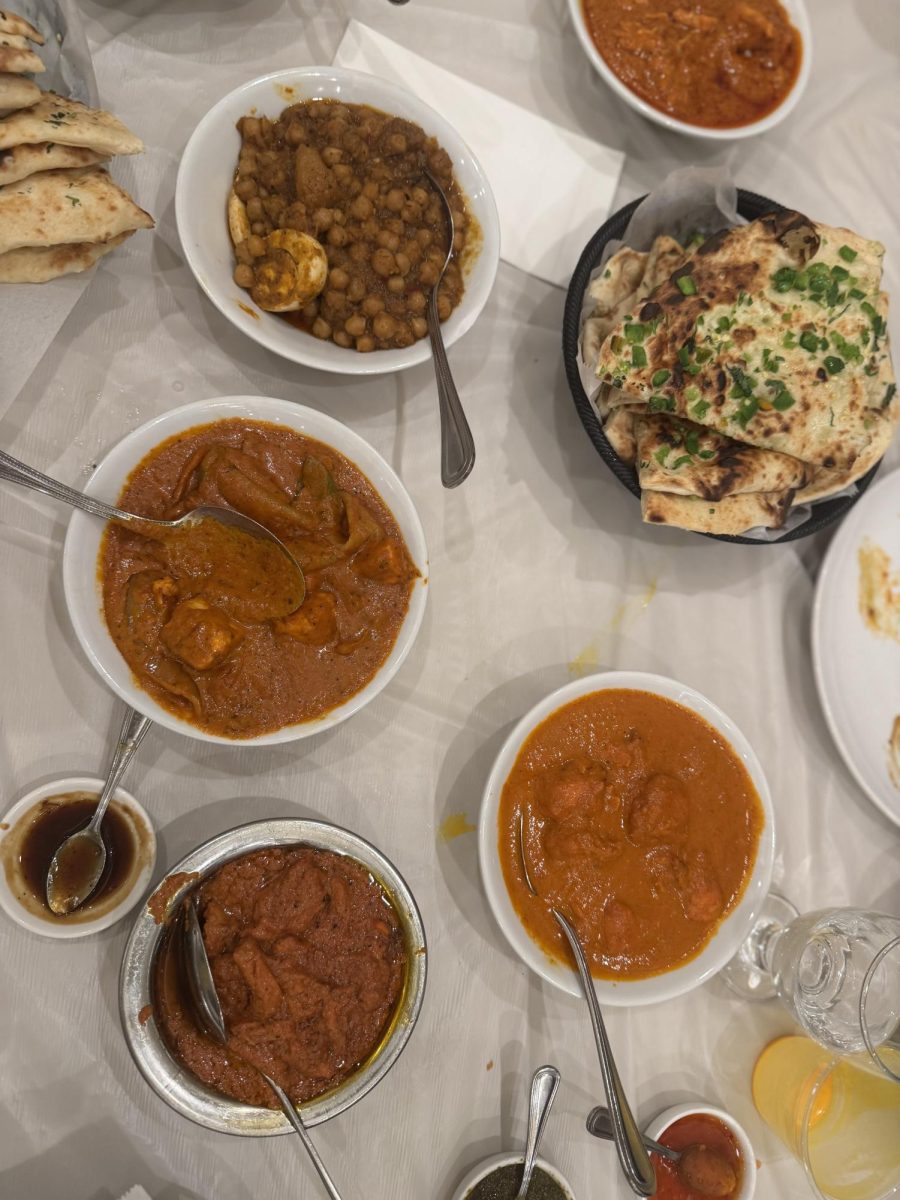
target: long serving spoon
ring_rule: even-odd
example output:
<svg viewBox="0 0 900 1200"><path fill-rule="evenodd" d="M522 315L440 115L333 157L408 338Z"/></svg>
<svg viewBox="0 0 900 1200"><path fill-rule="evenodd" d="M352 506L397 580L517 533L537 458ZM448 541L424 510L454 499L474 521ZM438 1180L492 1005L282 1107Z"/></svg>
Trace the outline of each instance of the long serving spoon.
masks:
<svg viewBox="0 0 900 1200"><path fill-rule="evenodd" d="M522 1180L518 1191L514 1200L525 1200L532 1179L538 1147L542 1138L548 1116L560 1083L560 1074L556 1067L549 1065L541 1067L535 1072L531 1082L528 1126Z"/></svg>
<svg viewBox="0 0 900 1200"><path fill-rule="evenodd" d="M441 185L431 171L425 169L424 174L442 201L449 236L448 251L439 276L429 295L426 314L435 371L439 403L441 430L441 478L445 488L453 488L462 483L470 474L475 462L475 444L450 369L443 340L437 302L440 283L452 256L455 227L449 200Z"/></svg>
<svg viewBox="0 0 900 1200"><path fill-rule="evenodd" d="M190 896L182 909L185 964L189 997L200 1025L211 1038L223 1045L227 1045L227 1029L209 962L196 908L195 896ZM266 1073L255 1067L278 1100L284 1114L300 1138L331 1200L341 1200L340 1194L321 1158L296 1108L282 1087Z"/></svg>
<svg viewBox="0 0 900 1200"><path fill-rule="evenodd" d="M151 720L132 709L127 708L108 770L107 777L96 808L87 826L66 838L56 851L49 866L45 885L46 899L51 911L60 916L69 915L84 904L94 892L103 874L107 858L107 848L100 831L102 821L113 795L144 736L152 724Z"/></svg>
<svg viewBox="0 0 900 1200"><path fill-rule="evenodd" d="M583 990L589 1009L607 1102L612 1120L614 1139L621 1167L629 1185L636 1195L650 1197L656 1193L656 1175L630 1108L620 1079L595 991L591 974L578 933L568 918L552 905L550 911L562 930L570 946L578 968ZM537 897L538 893L530 877L525 851L523 814L520 809L517 820L517 831L521 864L525 883L531 894Z"/></svg>
<svg viewBox="0 0 900 1200"><path fill-rule="evenodd" d="M205 520L212 520L222 525L240 530L261 540L273 543L279 548L296 574L297 606L301 604L305 596L306 586L302 570L287 546L267 528L246 515L227 508L215 506L200 506L176 520L150 518L131 513L80 492L50 477L0 450L0 479L17 484L66 503L93 516L133 527L145 526L166 531L188 530Z"/></svg>

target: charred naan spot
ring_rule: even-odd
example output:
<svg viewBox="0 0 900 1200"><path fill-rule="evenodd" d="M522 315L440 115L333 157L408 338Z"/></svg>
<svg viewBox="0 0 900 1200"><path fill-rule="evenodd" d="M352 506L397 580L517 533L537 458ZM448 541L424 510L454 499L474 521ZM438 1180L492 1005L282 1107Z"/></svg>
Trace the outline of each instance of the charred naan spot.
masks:
<svg viewBox="0 0 900 1200"><path fill-rule="evenodd" d="M673 385L676 389L680 389L682 387L684 380L683 366L677 359L673 367Z"/></svg>
<svg viewBox="0 0 900 1200"><path fill-rule="evenodd" d="M696 251L696 256L701 257L717 251L729 238L731 231L727 229L718 232L707 239L702 244Z"/></svg>
<svg viewBox="0 0 900 1200"><path fill-rule="evenodd" d="M826 456L822 461L822 465L827 468L832 468L836 465L835 460L832 456Z"/></svg>
<svg viewBox="0 0 900 1200"><path fill-rule="evenodd" d="M725 403L725 398L724 394L719 393L714 399L713 404L718 408L722 408Z"/></svg>
<svg viewBox="0 0 900 1200"><path fill-rule="evenodd" d="M654 319L662 313L662 306L658 303L654 301L648 301L641 309L639 315L640 322L648 322Z"/></svg>
<svg viewBox="0 0 900 1200"><path fill-rule="evenodd" d="M720 369L717 373L716 378L716 385L719 391L723 391L727 382L727 378L724 370Z"/></svg>
<svg viewBox="0 0 900 1200"><path fill-rule="evenodd" d="M820 239L813 223L804 215L795 211L767 214L760 218L760 223L791 255L799 265L803 265L814 257L820 247Z"/></svg>
<svg viewBox="0 0 900 1200"><path fill-rule="evenodd" d="M651 523L665 523L664 517L656 512L651 510L647 515L646 519Z"/></svg>
<svg viewBox="0 0 900 1200"><path fill-rule="evenodd" d="M816 372L816 379L822 382L826 382L828 378L827 372L824 367L819 367Z"/></svg>
<svg viewBox="0 0 900 1200"><path fill-rule="evenodd" d="M756 331L752 328L748 326L743 326L732 329L729 336L737 346L742 347L756 338Z"/></svg>

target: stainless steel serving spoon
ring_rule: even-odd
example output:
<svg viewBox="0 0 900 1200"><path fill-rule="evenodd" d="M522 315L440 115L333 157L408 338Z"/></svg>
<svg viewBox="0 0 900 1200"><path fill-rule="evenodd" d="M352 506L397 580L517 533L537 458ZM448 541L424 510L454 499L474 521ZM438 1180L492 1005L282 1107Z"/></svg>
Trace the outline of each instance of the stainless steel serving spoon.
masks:
<svg viewBox="0 0 900 1200"><path fill-rule="evenodd" d="M182 909L183 928L182 932L188 990L193 1010L202 1028L213 1039L223 1045L227 1045L227 1029L213 978L196 908L196 899L193 895L188 897ZM340 1195L299 1114L284 1089L271 1077L257 1067L259 1073L278 1100L284 1114L300 1138L331 1200L342 1200Z"/></svg>
<svg viewBox="0 0 900 1200"><path fill-rule="evenodd" d="M531 1082L528 1126L522 1180L514 1200L525 1200L532 1178L538 1147L542 1138L548 1116L559 1086L560 1074L556 1067L549 1064L541 1067L535 1072Z"/></svg>
<svg viewBox="0 0 900 1200"><path fill-rule="evenodd" d="M111 759L106 780L95 810L88 825L65 839L53 856L47 874L45 889L48 906L56 914L62 916L71 914L87 901L96 889L106 865L107 849L100 831L101 823L114 793L144 736L152 723L150 719L128 707L125 714L117 743Z"/></svg>
<svg viewBox="0 0 900 1200"><path fill-rule="evenodd" d="M17 484L66 503L93 516L131 526L139 525L168 530L188 529L205 519L211 519L223 525L239 529L260 539L274 543L285 556L296 572L299 591L298 606L304 600L306 588L303 572L293 555L280 539L264 526L244 514L219 506L200 506L176 520L165 520L145 517L120 509L59 482L0 450L0 479Z"/></svg>
<svg viewBox="0 0 900 1200"><path fill-rule="evenodd" d="M593 980L579 936L569 919L552 905L550 911L568 941L577 965L585 998L588 1005L605 1091L613 1126L614 1139L621 1167L629 1185L636 1195L648 1197L653 1196L656 1190L656 1175L630 1108L619 1076L594 987ZM525 852L523 815L520 809L517 819L517 829L520 859L525 883L532 895L539 896L530 876Z"/></svg>
<svg viewBox="0 0 900 1200"><path fill-rule="evenodd" d="M455 227L449 200L441 185L431 171L425 169L424 174L440 198L444 211L449 234L448 251L438 278L429 295L426 313L438 391L441 429L441 478L445 488L453 488L462 483L470 474L475 462L475 444L450 369L443 340L437 302L439 286L452 256Z"/></svg>
<svg viewBox="0 0 900 1200"><path fill-rule="evenodd" d="M597 1106L589 1113L586 1124L587 1131L592 1135L598 1138L614 1142L615 1136L611 1113L607 1107ZM645 1135L642 1135L643 1144L647 1150L656 1153L662 1157L677 1163L681 1157L681 1152L672 1149Z"/></svg>

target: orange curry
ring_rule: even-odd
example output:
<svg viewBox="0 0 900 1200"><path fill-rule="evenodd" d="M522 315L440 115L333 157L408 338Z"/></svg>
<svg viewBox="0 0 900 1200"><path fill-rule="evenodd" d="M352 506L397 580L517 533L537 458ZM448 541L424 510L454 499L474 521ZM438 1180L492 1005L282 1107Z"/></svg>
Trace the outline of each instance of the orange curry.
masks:
<svg viewBox="0 0 900 1200"><path fill-rule="evenodd" d="M235 738L250 737L324 715L366 686L389 655L406 614L416 571L394 517L366 477L339 452L291 430L262 422L228 419L180 433L152 451L135 469L118 499L122 508L151 517L176 518L202 505L232 508L262 523L286 544L305 573L306 595L302 602L277 568L287 560L266 542L253 554L234 534L203 523L177 536L149 537L146 530L109 526L101 549L100 564L105 616L110 633L142 688L166 708L208 732Z"/></svg>
<svg viewBox="0 0 900 1200"><path fill-rule="evenodd" d="M779 0L582 0L586 24L597 49L619 79L649 105L680 121L712 128L740 127L763 118L782 102L797 78L803 52L801 39Z"/></svg>
<svg viewBox="0 0 900 1200"><path fill-rule="evenodd" d="M552 958L569 960L569 951L549 908L558 907L575 922L593 972L598 977L641 978L665 972L697 956L741 896L755 861L763 820L761 804L749 776L731 746L703 719L680 705L643 691L613 689L590 694L560 708L532 732L523 746L502 791L499 815L499 852L506 885L516 911L531 936ZM524 850L537 897L530 895L523 877L517 832L519 810L524 817Z"/></svg>

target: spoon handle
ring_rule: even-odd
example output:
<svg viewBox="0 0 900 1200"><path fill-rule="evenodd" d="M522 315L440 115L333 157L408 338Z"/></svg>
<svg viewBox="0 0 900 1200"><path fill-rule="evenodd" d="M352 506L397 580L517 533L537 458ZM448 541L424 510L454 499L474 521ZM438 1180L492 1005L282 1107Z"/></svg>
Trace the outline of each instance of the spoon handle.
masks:
<svg viewBox="0 0 900 1200"><path fill-rule="evenodd" d="M656 1175L646 1151L619 1077L590 972L579 937L569 921L560 911L553 907L552 912L568 941L577 964L585 997L588 1003L607 1101L612 1119L614 1138L621 1166L631 1189L636 1195L648 1197L653 1196L656 1190Z"/></svg>
<svg viewBox="0 0 900 1200"><path fill-rule="evenodd" d="M65 502L92 515L106 519L133 520L134 516L93 497L88 496L38 471L4 452L0 451L0 479L20 485L48 496Z"/></svg>
<svg viewBox="0 0 900 1200"><path fill-rule="evenodd" d="M610 1141L615 1141L615 1135L611 1115L608 1108L601 1106L597 1106L589 1113L586 1124L587 1131L593 1136ZM681 1156L679 1152L674 1150L643 1134L643 1144L648 1150L677 1163Z"/></svg>
<svg viewBox="0 0 900 1200"><path fill-rule="evenodd" d="M331 1200L341 1200L341 1196L317 1150L299 1114L287 1094L274 1079L264 1075L266 1081L278 1099L284 1113L301 1139L327 1193Z"/></svg>
<svg viewBox="0 0 900 1200"><path fill-rule="evenodd" d="M548 1064L539 1068L534 1074L531 1085L527 1139L522 1179L516 1200L526 1197L532 1178L538 1146L541 1140L549 1113L559 1087L560 1075L556 1067Z"/></svg>
<svg viewBox="0 0 900 1200"><path fill-rule="evenodd" d="M88 828L95 832L99 827L114 792L124 774L144 736L151 725L151 720L129 707L125 713L117 744L110 762L106 781Z"/></svg>
<svg viewBox="0 0 900 1200"><path fill-rule="evenodd" d="M462 483L470 474L475 462L475 444L450 369L442 336L437 306L437 287L430 292L427 310L427 320L435 370L439 404L441 431L441 477L444 487L453 488Z"/></svg>

